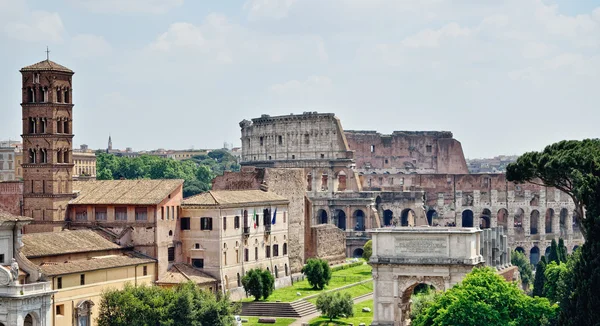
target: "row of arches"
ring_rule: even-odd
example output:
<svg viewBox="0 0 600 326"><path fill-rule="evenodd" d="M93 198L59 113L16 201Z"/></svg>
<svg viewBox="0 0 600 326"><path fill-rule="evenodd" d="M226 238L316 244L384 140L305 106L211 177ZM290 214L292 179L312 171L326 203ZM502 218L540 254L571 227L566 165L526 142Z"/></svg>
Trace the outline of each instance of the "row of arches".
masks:
<svg viewBox="0 0 600 326"><path fill-rule="evenodd" d="M541 259L540 250L538 246L534 246L530 249L529 253L529 257L530 261L531 264L536 265L540 260ZM515 250L527 256L526 250L522 247L516 247ZM544 252L544 256L548 257L549 254L551 249L551 246L547 246ZM579 245L574 245L572 249L573 252L577 250L579 247Z"/></svg>
<svg viewBox="0 0 600 326"><path fill-rule="evenodd" d="M50 88L46 86L40 86L38 87L27 87L26 92L26 103L42 103L51 102L49 97L50 93ZM70 89L66 87L57 87L52 90L54 97L56 103L71 103Z"/></svg>
<svg viewBox="0 0 600 326"><path fill-rule="evenodd" d="M544 222L544 230L546 234L554 233L560 229L560 233L566 233L568 226L568 222L569 212L567 208L562 208L559 213L559 226L555 225L555 212L553 208L548 208L545 213ZM541 230L540 211L533 209L529 216L529 226L530 234L539 234ZM526 216L523 208L517 208L513 216L513 223L512 227L518 232L523 232L524 230ZM479 226L482 228L490 228L492 215L491 210L487 209L483 209L479 217ZM509 228L508 221L509 214L507 209L503 208L497 212L497 223L498 227L502 226L506 230ZM474 227L474 215L472 210L467 209L461 213L462 223L462 227ZM579 217L576 211L573 211L573 217L572 226L574 231L578 231L579 221Z"/></svg>
<svg viewBox="0 0 600 326"><path fill-rule="evenodd" d="M48 163L52 163L50 160L50 155L52 155L51 150L49 154L48 152L49 150L45 148L30 148L28 151L28 163L36 164L38 163L43 164ZM69 163L70 161L71 152L67 149L57 149L56 152L56 160L53 160L57 163Z"/></svg>
<svg viewBox="0 0 600 326"><path fill-rule="evenodd" d="M330 219L328 214L326 210L321 209L317 211L317 224L323 224L332 223L342 230L346 230L350 226L346 214L343 210L337 208L334 212L334 216ZM356 231L365 231L366 227L366 217L365 212L361 209L356 209L353 213L352 217L354 222L353 229Z"/></svg>
<svg viewBox="0 0 600 326"><path fill-rule="evenodd" d="M44 134L48 132L48 118L44 117L29 117L27 121L28 122L27 127L28 127L27 132L30 134ZM66 118L57 118L55 124L55 133L65 134L69 134L70 130L70 119Z"/></svg>
<svg viewBox="0 0 600 326"><path fill-rule="evenodd" d="M347 188L347 177L345 171L339 171L335 176L334 180L337 185L336 191L345 191ZM320 175L320 188L317 184L319 191L329 191L329 176L326 172ZM313 177L311 173L308 173L306 178L307 185L306 187L307 191L313 191Z"/></svg>

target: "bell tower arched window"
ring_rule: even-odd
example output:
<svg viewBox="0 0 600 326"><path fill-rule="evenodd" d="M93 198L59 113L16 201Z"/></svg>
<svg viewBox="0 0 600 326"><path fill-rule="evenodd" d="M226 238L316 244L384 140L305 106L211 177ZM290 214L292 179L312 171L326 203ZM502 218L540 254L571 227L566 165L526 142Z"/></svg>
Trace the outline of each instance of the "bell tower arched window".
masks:
<svg viewBox="0 0 600 326"><path fill-rule="evenodd" d="M40 121L40 133L46 133L47 131L47 119L45 118L41 118Z"/></svg>
<svg viewBox="0 0 600 326"><path fill-rule="evenodd" d="M63 133L63 123L59 117L56 121L56 133Z"/></svg>
<svg viewBox="0 0 600 326"><path fill-rule="evenodd" d="M30 149L29 152L29 163L37 163L37 151L34 149Z"/></svg>
<svg viewBox="0 0 600 326"><path fill-rule="evenodd" d="M70 103L70 93L69 89L66 89L64 93L64 103Z"/></svg>
<svg viewBox="0 0 600 326"><path fill-rule="evenodd" d="M48 89L49 88L46 87L42 88L42 102L48 102Z"/></svg>
<svg viewBox="0 0 600 326"><path fill-rule="evenodd" d="M34 103L35 101L35 97L34 90L30 87L28 87L27 92L27 102L30 103Z"/></svg>
<svg viewBox="0 0 600 326"><path fill-rule="evenodd" d="M32 117L30 117L29 120L29 132L30 134L34 134L37 133L37 123L36 118Z"/></svg>
<svg viewBox="0 0 600 326"><path fill-rule="evenodd" d="M68 119L65 119L63 122L63 133L68 134L69 134L69 123Z"/></svg>
<svg viewBox="0 0 600 326"><path fill-rule="evenodd" d="M63 155L63 163L69 163L69 152L68 150L64 150Z"/></svg>
<svg viewBox="0 0 600 326"><path fill-rule="evenodd" d="M62 90L59 88L57 88L56 91L56 101L57 103L61 103L62 101Z"/></svg>
<svg viewBox="0 0 600 326"><path fill-rule="evenodd" d="M42 149L40 150L41 158L41 163L48 163L48 160L47 153L46 149Z"/></svg>
<svg viewBox="0 0 600 326"><path fill-rule="evenodd" d="M56 162L59 163L63 163L63 155L62 150L58 149L60 150L57 150L57 158Z"/></svg>

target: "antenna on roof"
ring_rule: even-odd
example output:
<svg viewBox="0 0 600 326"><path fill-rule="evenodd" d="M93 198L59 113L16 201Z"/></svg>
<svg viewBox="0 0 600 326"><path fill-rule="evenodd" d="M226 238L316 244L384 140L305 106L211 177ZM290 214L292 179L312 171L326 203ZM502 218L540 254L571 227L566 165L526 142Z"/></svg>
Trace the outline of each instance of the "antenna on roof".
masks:
<svg viewBox="0 0 600 326"><path fill-rule="evenodd" d="M46 52L47 56L47 61L49 61L49 56L50 50L48 49L48 45L47 48L45 52Z"/></svg>

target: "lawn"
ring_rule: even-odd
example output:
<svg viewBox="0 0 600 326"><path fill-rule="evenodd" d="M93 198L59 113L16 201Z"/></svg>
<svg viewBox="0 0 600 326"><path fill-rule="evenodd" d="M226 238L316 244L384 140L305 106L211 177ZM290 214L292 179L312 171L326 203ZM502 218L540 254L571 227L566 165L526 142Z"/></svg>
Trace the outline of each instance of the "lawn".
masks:
<svg viewBox="0 0 600 326"><path fill-rule="evenodd" d="M329 285L325 287L325 290L335 289L346 285L362 281L372 277L371 270L371 266L367 264L353 267L333 272ZM305 280L296 282L293 286L277 289L270 295L266 301L270 302L274 302L278 300L282 302L291 302L305 297L311 295L323 292L312 288L306 279ZM252 301L254 297L250 297L242 301ZM297 296L298 291L301 295Z"/></svg>
<svg viewBox="0 0 600 326"><path fill-rule="evenodd" d="M343 318L335 319L331 322L329 322L329 318L325 317L319 317L314 319L310 321L310 326L321 326L346 325L350 324L357 325L361 323L368 325L372 322L373 318L373 300L371 299L355 304L354 305L354 316L350 318ZM362 312L362 307L369 307L371 310L371 312Z"/></svg>
<svg viewBox="0 0 600 326"><path fill-rule="evenodd" d="M352 298L354 298L373 292L373 281L369 281L369 282L364 283L340 290L339 291L350 294ZM316 305L317 298L319 297L316 297L306 300L310 302Z"/></svg>
<svg viewBox="0 0 600 326"><path fill-rule="evenodd" d="M259 317L242 317L242 319L248 319L248 323L243 323L243 325L249 325L247 326L254 325L270 325L281 326L285 326L289 325L295 321L295 319L291 318L276 318L276 323L273 324L259 323L258 322Z"/></svg>

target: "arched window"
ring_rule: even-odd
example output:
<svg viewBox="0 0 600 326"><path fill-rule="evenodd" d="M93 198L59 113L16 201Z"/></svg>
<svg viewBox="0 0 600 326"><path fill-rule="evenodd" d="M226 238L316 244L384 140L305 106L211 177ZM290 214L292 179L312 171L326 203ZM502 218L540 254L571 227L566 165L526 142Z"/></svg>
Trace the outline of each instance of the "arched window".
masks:
<svg viewBox="0 0 600 326"><path fill-rule="evenodd" d="M70 98L69 89L66 89L64 93L64 103L70 103Z"/></svg>
<svg viewBox="0 0 600 326"><path fill-rule="evenodd" d="M30 117L29 120L29 132L30 134L34 134L37 133L37 123L36 118Z"/></svg>
<svg viewBox="0 0 600 326"><path fill-rule="evenodd" d="M63 122L64 126L63 127L63 133L68 134L69 134L69 120L67 119L66 118Z"/></svg>
<svg viewBox="0 0 600 326"><path fill-rule="evenodd" d="M283 246L283 255L287 255L287 243L284 243Z"/></svg>
<svg viewBox="0 0 600 326"><path fill-rule="evenodd" d="M57 118L56 123L56 133L63 133L63 124L60 118Z"/></svg>
<svg viewBox="0 0 600 326"><path fill-rule="evenodd" d="M42 149L40 150L41 156L41 163L48 163L48 160L47 153L46 149Z"/></svg>
<svg viewBox="0 0 600 326"><path fill-rule="evenodd" d="M57 163L63 163L63 156L62 151L63 150L59 149L57 151Z"/></svg>
<svg viewBox="0 0 600 326"><path fill-rule="evenodd" d="M63 96L62 95L62 90L59 88L57 88L56 93L56 101L57 103L61 103L62 101Z"/></svg>
<svg viewBox="0 0 600 326"><path fill-rule="evenodd" d="M43 87L42 90L42 102L48 102L48 89L47 87Z"/></svg>
<svg viewBox="0 0 600 326"><path fill-rule="evenodd" d="M288 276L288 275L289 271L288 273L288 268L287 264L284 265L285 271L285 275Z"/></svg>
<svg viewBox="0 0 600 326"><path fill-rule="evenodd" d="M46 133L47 131L47 122L46 118L42 118L41 120L40 118L40 132L42 133Z"/></svg>
<svg viewBox="0 0 600 326"><path fill-rule="evenodd" d="M37 151L34 149L30 149L29 152L29 163L37 163Z"/></svg>
<svg viewBox="0 0 600 326"><path fill-rule="evenodd" d="M27 90L27 102L30 103L34 103L35 101L35 96L34 91L30 86Z"/></svg>
<svg viewBox="0 0 600 326"><path fill-rule="evenodd" d="M69 163L69 154L68 150L64 150L63 155L63 163Z"/></svg>
<svg viewBox="0 0 600 326"><path fill-rule="evenodd" d="M239 216L235 216L234 219L234 227L235 229L239 229L240 227L240 218Z"/></svg>
<svg viewBox="0 0 600 326"><path fill-rule="evenodd" d="M246 210L243 211L244 221L244 228L247 228L248 226L248 211Z"/></svg>

